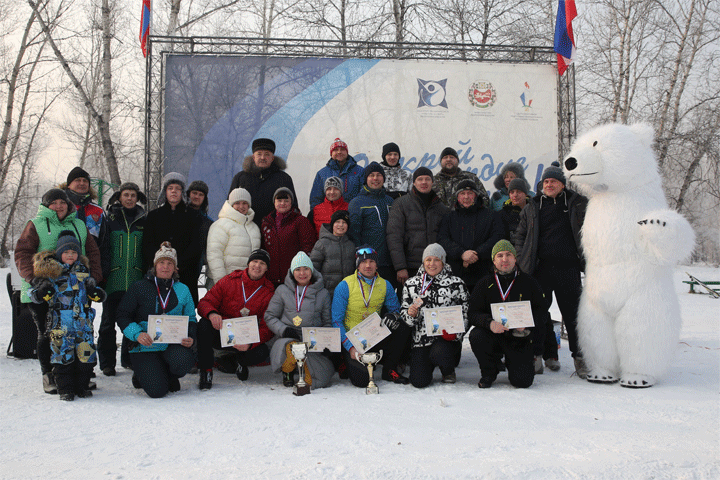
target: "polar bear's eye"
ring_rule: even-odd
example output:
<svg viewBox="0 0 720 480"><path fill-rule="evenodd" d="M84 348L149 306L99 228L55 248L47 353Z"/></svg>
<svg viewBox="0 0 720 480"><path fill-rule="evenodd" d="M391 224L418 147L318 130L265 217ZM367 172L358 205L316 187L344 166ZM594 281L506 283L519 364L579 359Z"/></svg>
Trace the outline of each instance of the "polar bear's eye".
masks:
<svg viewBox="0 0 720 480"><path fill-rule="evenodd" d="M596 146L598 142L596 141L593 142L593 147L595 147Z"/></svg>

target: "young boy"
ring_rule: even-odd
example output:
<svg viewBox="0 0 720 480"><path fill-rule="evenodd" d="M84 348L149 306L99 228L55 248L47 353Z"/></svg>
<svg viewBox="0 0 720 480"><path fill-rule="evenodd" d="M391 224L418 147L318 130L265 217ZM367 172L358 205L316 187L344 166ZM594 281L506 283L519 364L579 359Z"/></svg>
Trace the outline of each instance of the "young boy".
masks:
<svg viewBox="0 0 720 480"><path fill-rule="evenodd" d="M58 238L55 252L48 250L37 253L34 257L34 289L30 292L33 302L38 303L47 302L50 306L47 321L47 334L50 338L51 362L60 400L72 401L76 395L80 397L91 397L92 393L89 388L90 376L96 362L96 355L92 323L95 316L95 310L89 306L89 301L102 302L106 297L105 292L97 286L95 281L89 274L89 260L81 254L81 244L71 231L64 230Z"/></svg>
<svg viewBox="0 0 720 480"><path fill-rule="evenodd" d="M325 198L323 202L315 206L312 210L310 219L312 220L316 228L318 235L323 224L330 223L332 215L339 210L348 210L348 204L342 197L343 187L342 180L338 177L329 177L324 184Z"/></svg>

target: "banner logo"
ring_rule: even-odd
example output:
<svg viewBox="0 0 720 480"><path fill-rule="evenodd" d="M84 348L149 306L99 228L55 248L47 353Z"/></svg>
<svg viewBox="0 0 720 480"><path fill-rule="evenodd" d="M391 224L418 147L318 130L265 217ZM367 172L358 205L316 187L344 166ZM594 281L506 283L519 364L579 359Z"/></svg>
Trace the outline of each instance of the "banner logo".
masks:
<svg viewBox="0 0 720 480"><path fill-rule="evenodd" d="M468 98L469 102L474 106L481 109L492 107L497 99L496 91L490 82L481 81L477 81L469 87Z"/></svg>
<svg viewBox="0 0 720 480"><path fill-rule="evenodd" d="M418 78L418 95L419 99L418 108L426 106L429 107L439 107L448 108L446 100L446 85L447 79L436 81L427 81Z"/></svg>

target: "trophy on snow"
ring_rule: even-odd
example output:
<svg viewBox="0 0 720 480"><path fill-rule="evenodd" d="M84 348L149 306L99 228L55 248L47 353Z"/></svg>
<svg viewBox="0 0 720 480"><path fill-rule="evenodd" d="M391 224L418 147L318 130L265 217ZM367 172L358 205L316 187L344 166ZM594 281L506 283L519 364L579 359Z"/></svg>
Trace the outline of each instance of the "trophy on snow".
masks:
<svg viewBox="0 0 720 480"><path fill-rule="evenodd" d="M291 350L293 355L297 361L299 378L296 384L293 388L293 395L298 396L302 396L310 393L310 386L305 381L304 365L306 356L308 351L308 347L306 343L302 342L292 343Z"/></svg>
<svg viewBox="0 0 720 480"><path fill-rule="evenodd" d="M381 349L378 353L374 352L370 352L359 355L360 362L366 365L368 370L369 377L369 381L368 385L366 389L366 394L378 394L379 390L373 379L374 366L380 361L383 355L383 351Z"/></svg>

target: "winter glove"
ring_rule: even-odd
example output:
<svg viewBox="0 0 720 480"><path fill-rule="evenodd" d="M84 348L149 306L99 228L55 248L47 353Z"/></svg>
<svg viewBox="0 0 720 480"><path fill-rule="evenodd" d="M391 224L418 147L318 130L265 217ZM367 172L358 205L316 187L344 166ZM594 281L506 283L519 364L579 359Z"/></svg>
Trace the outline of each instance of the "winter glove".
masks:
<svg viewBox="0 0 720 480"><path fill-rule="evenodd" d="M283 338L288 338L295 339L299 341L302 341L302 332L299 328L291 327L286 327L286 328L283 333Z"/></svg>
<svg viewBox="0 0 720 480"><path fill-rule="evenodd" d="M101 303L105 301L107 297L106 291L99 287L95 287L87 291L87 297L92 301L97 303Z"/></svg>
<svg viewBox="0 0 720 480"><path fill-rule="evenodd" d="M53 285L51 281L47 279L35 279L33 282L34 288L31 292L31 298L34 303L39 304L50 301L52 297L55 292Z"/></svg>
<svg viewBox="0 0 720 480"><path fill-rule="evenodd" d="M442 338L448 342L457 340L457 335L455 334L450 334L445 330L443 330L442 333Z"/></svg>
<svg viewBox="0 0 720 480"><path fill-rule="evenodd" d="M386 327L392 331L395 331L400 325L400 320L397 314L393 313L388 313L384 318L382 322Z"/></svg>
<svg viewBox="0 0 720 480"><path fill-rule="evenodd" d="M85 287L87 292L91 291L97 287L97 282L92 276L88 276L85 280Z"/></svg>

